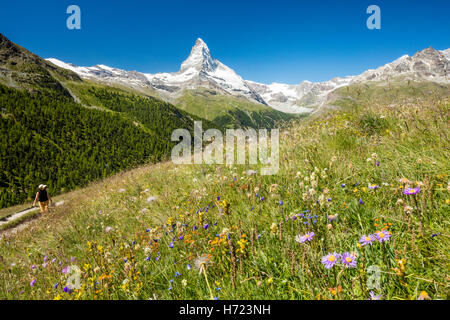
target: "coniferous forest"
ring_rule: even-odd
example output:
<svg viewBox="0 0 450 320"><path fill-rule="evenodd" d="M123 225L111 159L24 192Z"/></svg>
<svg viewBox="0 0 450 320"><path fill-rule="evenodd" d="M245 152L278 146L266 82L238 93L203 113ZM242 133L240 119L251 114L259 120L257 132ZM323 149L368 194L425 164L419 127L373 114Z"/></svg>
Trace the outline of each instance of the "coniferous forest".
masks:
<svg viewBox="0 0 450 320"><path fill-rule="evenodd" d="M156 99L100 89L89 88L88 92L112 112L87 107L74 102L72 98L54 90L42 88L36 91L19 90L0 85L0 160L0 207L5 207L33 200L37 184L46 183L52 195L86 185L88 182L105 177L122 170L146 163L160 161L169 156L173 144L170 139L171 132L177 128L193 129L193 121L198 119L170 105Z"/></svg>

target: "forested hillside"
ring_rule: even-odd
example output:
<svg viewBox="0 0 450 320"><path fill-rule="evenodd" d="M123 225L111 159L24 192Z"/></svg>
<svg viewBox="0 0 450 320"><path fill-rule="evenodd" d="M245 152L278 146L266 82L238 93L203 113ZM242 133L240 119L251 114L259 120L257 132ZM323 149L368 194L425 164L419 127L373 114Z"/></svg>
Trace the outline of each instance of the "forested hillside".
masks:
<svg viewBox="0 0 450 320"><path fill-rule="evenodd" d="M122 170L146 163L161 161L168 157L174 144L171 140L171 134L175 129L184 128L193 131L194 121L201 119L178 109L168 103L147 96L139 95L116 88L91 84L80 79L75 73L58 67L10 41L0 33L0 207L6 207L32 200L38 184L46 183L52 195L79 187ZM219 127L208 121L203 121L203 128Z"/></svg>

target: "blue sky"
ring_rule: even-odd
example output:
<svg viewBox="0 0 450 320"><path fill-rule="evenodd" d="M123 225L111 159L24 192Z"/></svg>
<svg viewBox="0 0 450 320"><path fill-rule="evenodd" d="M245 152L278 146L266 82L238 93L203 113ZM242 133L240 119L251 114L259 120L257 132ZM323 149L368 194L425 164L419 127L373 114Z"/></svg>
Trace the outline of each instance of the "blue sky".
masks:
<svg viewBox="0 0 450 320"><path fill-rule="evenodd" d="M285 0L267 1L255 0L228 1L183 0L145 1L129 0L125 1L81 0L25 1L3 1L0 10L0 32L16 43L45 58L52 57L79 65L87 66L102 64L128 70L136 70L149 73L177 71L181 63L188 55L196 39L200 37L207 43L214 57L231 67L245 79L266 83L278 82L295 84L303 80L324 81L337 76L354 75L389 62L405 54L413 55L416 51L432 46L440 50L450 48L450 25L449 20L450 0L397 0L381 1L349 0L319 1ZM67 6L75 4L81 8L81 30L68 30L66 26ZM381 8L381 30L370 30L366 28L367 7L374 4Z"/></svg>

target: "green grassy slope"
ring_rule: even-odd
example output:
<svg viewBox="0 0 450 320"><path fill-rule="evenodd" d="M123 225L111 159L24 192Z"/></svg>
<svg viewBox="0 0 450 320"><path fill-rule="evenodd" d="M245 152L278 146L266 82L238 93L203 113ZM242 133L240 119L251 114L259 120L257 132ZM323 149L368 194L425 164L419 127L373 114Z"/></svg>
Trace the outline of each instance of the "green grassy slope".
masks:
<svg viewBox="0 0 450 320"><path fill-rule="evenodd" d="M433 96L415 99L408 104L391 101L387 104L363 102L296 123L280 137L280 171L274 176L247 175L249 169L259 170L259 166L175 166L169 163L138 169L91 186L68 207L61 208L33 223L21 233L0 242L1 265L0 296L9 299L210 299L214 297L221 299L369 299L371 291L383 299L448 299L449 224L448 213L450 207L449 184L449 100ZM335 251L339 253L349 252L356 261L356 267L347 268L342 262L327 270L322 263L323 257ZM65 289L69 274L61 272L70 264L80 267L81 288L72 291ZM361 245L360 238L365 235L383 233L386 242L374 240L371 245ZM295 238L314 231L311 241L300 243ZM405 195L404 189L420 186L418 195ZM379 288L369 286L379 274Z"/></svg>
<svg viewBox="0 0 450 320"><path fill-rule="evenodd" d="M196 90L186 90L182 97L178 98L174 103L177 107L190 113L209 120L221 126L232 128L244 127L261 128L273 128L279 123L295 119L297 116L280 112L264 105L254 103L236 97L221 95L214 91L206 89L198 89Z"/></svg>

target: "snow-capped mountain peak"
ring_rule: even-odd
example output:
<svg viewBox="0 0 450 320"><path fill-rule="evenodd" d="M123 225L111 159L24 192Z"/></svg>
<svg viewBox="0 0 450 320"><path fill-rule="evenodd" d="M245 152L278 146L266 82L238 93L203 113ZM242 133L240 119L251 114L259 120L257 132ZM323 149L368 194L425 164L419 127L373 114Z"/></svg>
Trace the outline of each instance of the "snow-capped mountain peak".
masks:
<svg viewBox="0 0 450 320"><path fill-rule="evenodd" d="M180 72L183 72L191 68L192 68L198 71L213 72L217 67L217 63L212 57L209 49L205 42L200 38L198 38L188 58L181 64Z"/></svg>

